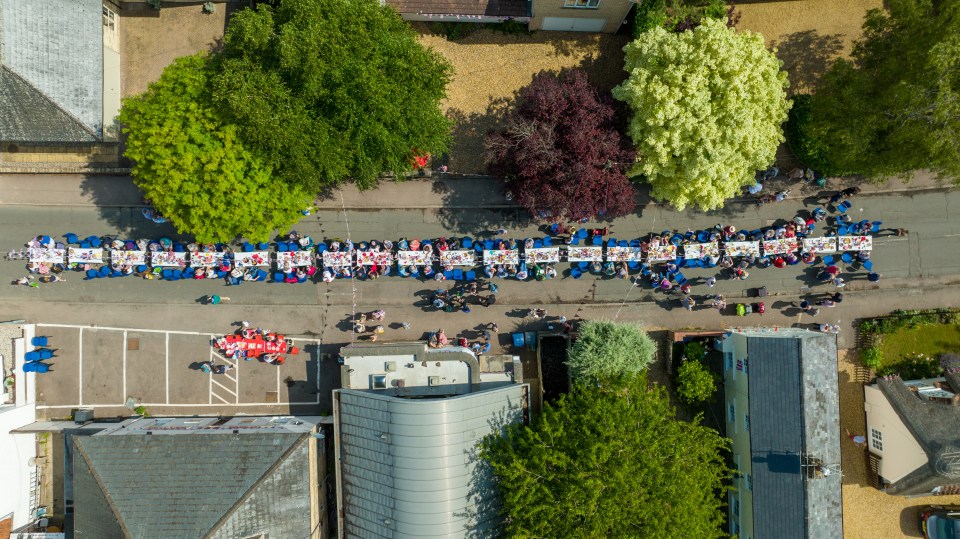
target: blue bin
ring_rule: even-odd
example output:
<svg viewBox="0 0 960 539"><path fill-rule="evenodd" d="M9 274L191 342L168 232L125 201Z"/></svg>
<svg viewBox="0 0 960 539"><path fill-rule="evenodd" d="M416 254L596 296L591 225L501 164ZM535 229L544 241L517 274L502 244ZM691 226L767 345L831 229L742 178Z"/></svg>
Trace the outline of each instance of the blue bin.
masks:
<svg viewBox="0 0 960 539"><path fill-rule="evenodd" d="M511 334L513 345L514 347L521 348L525 345L525 337L523 332L516 332Z"/></svg>

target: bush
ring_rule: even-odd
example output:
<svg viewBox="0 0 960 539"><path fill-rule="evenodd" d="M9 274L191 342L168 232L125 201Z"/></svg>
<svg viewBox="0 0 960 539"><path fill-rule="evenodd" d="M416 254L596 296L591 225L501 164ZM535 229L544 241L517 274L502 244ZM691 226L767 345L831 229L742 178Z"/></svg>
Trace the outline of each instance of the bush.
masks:
<svg viewBox="0 0 960 539"><path fill-rule="evenodd" d="M917 353L905 357L896 363L877 369L877 376L884 376L895 374L905 380L909 380L939 377L942 373L943 369L939 361L932 357L923 354Z"/></svg>
<svg viewBox="0 0 960 539"><path fill-rule="evenodd" d="M714 376L701 361L696 361L689 359L683 362L678 369L676 378L677 386L677 396L688 405L694 405L711 400L716 390L716 381Z"/></svg>
<svg viewBox="0 0 960 539"><path fill-rule="evenodd" d="M712 0L704 9L703 16L715 19L726 19L728 14L727 7L724 2L724 0Z"/></svg>
<svg viewBox="0 0 960 539"><path fill-rule="evenodd" d="M684 355L688 360L697 361L701 361L706 358L707 352L707 348L701 343L696 341L692 341L685 344L684 349Z"/></svg>
<svg viewBox="0 0 960 539"><path fill-rule="evenodd" d="M785 132L788 143L792 151L802 163L828 176L839 175L848 175L850 172L838 170L827 162L826 153L826 146L824 142L810 132L810 122L812 99L811 94L798 94L793 96L793 105L789 112L785 128Z"/></svg>
<svg viewBox="0 0 960 539"><path fill-rule="evenodd" d="M516 35L529 34L528 24L509 17L501 23L488 25L489 28L502 33L510 35Z"/></svg>
<svg viewBox="0 0 960 539"><path fill-rule="evenodd" d="M567 364L574 382L589 383L606 381L611 379L628 378L644 371L653 360L656 352L656 344L639 325L632 323L619 323L607 321L587 321L580 325L577 339L570 350Z"/></svg>
<svg viewBox="0 0 960 539"><path fill-rule="evenodd" d="M436 34L441 35L449 41L457 41L466 38L480 28L480 25L473 23L441 22L435 22L431 24L431 30Z"/></svg>
<svg viewBox="0 0 960 539"><path fill-rule="evenodd" d="M861 364L865 367L869 368L873 370L877 370L881 368L883 361L883 354L879 347L874 346L869 348L868 348L861 351L860 356Z"/></svg>
<svg viewBox="0 0 960 539"><path fill-rule="evenodd" d="M145 406L141 405L135 407L134 412L138 415L142 417L150 417L150 415Z"/></svg>
<svg viewBox="0 0 960 539"><path fill-rule="evenodd" d="M662 27L666 24L667 18L665 0L644 0L637 5L634 22L634 38L645 32L657 27Z"/></svg>

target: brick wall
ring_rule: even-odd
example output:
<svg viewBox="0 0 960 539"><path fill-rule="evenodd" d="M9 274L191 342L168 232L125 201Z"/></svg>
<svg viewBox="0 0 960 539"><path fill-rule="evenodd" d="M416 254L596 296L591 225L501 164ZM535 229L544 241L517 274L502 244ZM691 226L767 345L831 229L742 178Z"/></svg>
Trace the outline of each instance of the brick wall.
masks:
<svg viewBox="0 0 960 539"><path fill-rule="evenodd" d="M545 17L586 18L600 18L606 20L602 33L613 33L617 31L634 4L628 0L600 0L597 9L573 8L564 8L565 0L532 0L532 17L529 27L532 31L541 29Z"/></svg>

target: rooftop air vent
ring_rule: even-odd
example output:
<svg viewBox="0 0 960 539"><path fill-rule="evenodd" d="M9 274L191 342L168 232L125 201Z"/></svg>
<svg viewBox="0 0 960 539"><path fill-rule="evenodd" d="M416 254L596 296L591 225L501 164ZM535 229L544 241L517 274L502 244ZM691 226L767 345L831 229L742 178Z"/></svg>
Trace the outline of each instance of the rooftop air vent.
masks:
<svg viewBox="0 0 960 539"><path fill-rule="evenodd" d="M379 375L371 375L371 385L372 389L387 389L387 378L385 374L381 374Z"/></svg>

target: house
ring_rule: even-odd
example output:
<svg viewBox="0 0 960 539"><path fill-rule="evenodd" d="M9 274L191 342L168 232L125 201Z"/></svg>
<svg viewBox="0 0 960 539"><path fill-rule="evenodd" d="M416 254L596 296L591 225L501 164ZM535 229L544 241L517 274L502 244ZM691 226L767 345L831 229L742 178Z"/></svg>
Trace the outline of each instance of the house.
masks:
<svg viewBox="0 0 960 539"><path fill-rule="evenodd" d="M431 349L421 343L348 346L341 350L343 388L333 392L335 470L337 483L339 538L439 538L496 537L499 524L497 498L491 470L476 456L477 445L486 435L498 432L510 424L528 420L529 386L517 382L522 379L519 360L511 356L475 356L469 349L457 347Z"/></svg>
<svg viewBox="0 0 960 539"><path fill-rule="evenodd" d="M316 434L319 418L288 417L184 418L140 418L84 429L87 435L72 434L72 488L74 537L80 539L184 537L229 538L276 537L318 538L328 536L325 524L325 487L318 479L318 472L325 469L321 437Z"/></svg>
<svg viewBox="0 0 960 539"><path fill-rule="evenodd" d="M0 0L0 168L9 171L30 171L43 163L108 164L118 161L117 130L114 120L120 108L120 62L117 9L112 3L97 0Z"/></svg>
<svg viewBox="0 0 960 539"><path fill-rule="evenodd" d="M864 387L864 399L870 467L877 487L892 495L910 496L960 494L960 409L958 405L960 389L960 370L957 365L948 365L944 377L931 379L905 381L896 376L883 377Z"/></svg>
<svg viewBox="0 0 960 539"><path fill-rule="evenodd" d="M577 31L615 33L624 22L635 2L628 0L380 0L385 4L397 10L405 20L416 21L494 23L512 20L528 23L529 30Z"/></svg>
<svg viewBox="0 0 960 539"><path fill-rule="evenodd" d="M732 440L733 465L737 471L734 489L728 493L728 520L731 534L744 539L842 538L842 516L837 348L835 336L793 328L753 328L733 331L719 340L724 357L724 405L726 416L726 436Z"/></svg>

